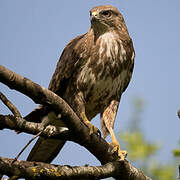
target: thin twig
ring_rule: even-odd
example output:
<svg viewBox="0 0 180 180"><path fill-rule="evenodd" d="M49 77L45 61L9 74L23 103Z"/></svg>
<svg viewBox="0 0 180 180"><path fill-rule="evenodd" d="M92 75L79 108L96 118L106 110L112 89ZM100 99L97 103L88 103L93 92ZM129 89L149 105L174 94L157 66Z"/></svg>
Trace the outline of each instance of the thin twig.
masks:
<svg viewBox="0 0 180 180"><path fill-rule="evenodd" d="M20 152L15 158L15 162L19 157L30 144L30 143L43 133L43 132L49 124L44 124L43 130L38 133L32 138L30 140L23 148ZM13 160L13 162L14 162L14 161Z"/></svg>
<svg viewBox="0 0 180 180"><path fill-rule="evenodd" d="M34 140L39 136L41 135L43 131L40 131L39 133L34 136L34 137L29 140L29 141L18 154L15 158L13 162L12 162L13 164L16 160L17 162L17 160L19 157L30 144L33 140Z"/></svg>
<svg viewBox="0 0 180 180"><path fill-rule="evenodd" d="M16 117L22 118L21 114L20 113L16 107L12 104L12 102L7 99L5 95L1 92L0 93L0 98L2 101L10 110L14 115ZM15 158L13 162L14 163L25 150L30 144L33 140L34 140L39 136L40 136L45 128L44 129L34 136L23 148L18 154ZM19 133L19 131L15 131L18 133Z"/></svg>
<svg viewBox="0 0 180 180"><path fill-rule="evenodd" d="M0 98L2 101L9 109L14 115L15 117L19 117L22 118L21 114L20 113L17 108L13 105L11 101L8 100L2 92L0 92Z"/></svg>

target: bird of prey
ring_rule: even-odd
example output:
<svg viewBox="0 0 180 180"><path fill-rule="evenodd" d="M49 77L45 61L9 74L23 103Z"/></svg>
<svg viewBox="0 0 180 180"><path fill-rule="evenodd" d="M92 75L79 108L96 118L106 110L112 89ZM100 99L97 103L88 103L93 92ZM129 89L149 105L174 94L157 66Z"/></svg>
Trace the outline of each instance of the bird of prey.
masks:
<svg viewBox="0 0 180 180"><path fill-rule="evenodd" d="M90 123L93 117L100 113L101 117L101 127L104 138L110 133L112 140L112 144L113 150L117 151L120 158L124 159L126 152L120 150L120 146L113 132L114 122L116 116L122 93L126 90L131 78L133 70L135 54L132 41L129 35L123 16L118 10L118 9L110 5L106 5L102 6L96 6L90 10L90 17L91 25L88 32L75 38L68 43L64 49L57 64L56 69L53 75L48 88L61 97L67 102L78 116L85 124L89 129L89 134L98 133L98 129ZM50 163L58 154L65 142L64 140L50 139L40 137L31 151L27 159L29 161L37 161ZM59 126L64 126L63 122L58 118L56 113L51 109L42 105L41 105L25 117L26 120L40 122L44 121Z"/></svg>

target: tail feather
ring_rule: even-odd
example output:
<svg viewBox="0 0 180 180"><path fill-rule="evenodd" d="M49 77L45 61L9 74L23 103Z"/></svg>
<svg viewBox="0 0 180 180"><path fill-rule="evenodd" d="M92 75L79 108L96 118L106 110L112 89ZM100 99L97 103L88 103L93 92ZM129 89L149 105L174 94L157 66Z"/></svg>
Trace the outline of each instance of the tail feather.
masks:
<svg viewBox="0 0 180 180"><path fill-rule="evenodd" d="M63 140L51 139L40 137L37 141L33 148L32 149L27 159L27 161L31 161L42 162L50 163L58 154L65 143L66 141Z"/></svg>
<svg viewBox="0 0 180 180"><path fill-rule="evenodd" d="M30 113L23 118L26 120L32 122L40 123L42 121L43 117L47 115L50 110L48 107L41 105L40 105Z"/></svg>
<svg viewBox="0 0 180 180"><path fill-rule="evenodd" d="M29 161L44 162L49 163L56 157L66 141L57 139L50 139L42 137L39 137L39 138L32 149L27 159ZM57 118L56 114L45 106L40 105L40 106L33 111L24 118L28 121L35 122L41 122L48 125L49 124L61 127L66 127L66 126L61 119Z"/></svg>

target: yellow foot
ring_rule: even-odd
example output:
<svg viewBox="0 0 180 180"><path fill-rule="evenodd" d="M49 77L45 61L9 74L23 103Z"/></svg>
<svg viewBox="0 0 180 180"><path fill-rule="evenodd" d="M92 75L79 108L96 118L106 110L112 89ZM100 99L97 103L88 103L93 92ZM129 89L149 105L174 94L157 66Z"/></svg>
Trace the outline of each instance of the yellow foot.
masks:
<svg viewBox="0 0 180 180"><path fill-rule="evenodd" d="M87 118L84 112L82 112L81 115L82 118L84 123L86 124L89 129L89 133L90 135L94 133L100 136L101 136L100 130L90 123L90 122Z"/></svg>
<svg viewBox="0 0 180 180"><path fill-rule="evenodd" d="M94 133L96 134L100 134L100 133L99 129L95 127L95 126L90 123L84 123L88 126L89 130L89 133L90 135Z"/></svg>
<svg viewBox="0 0 180 180"><path fill-rule="evenodd" d="M120 147L119 143L117 143L111 142L113 143L109 143L112 148L112 152L117 152L119 157L120 157L121 160L124 160L126 157L128 153L126 152L128 151L121 150Z"/></svg>

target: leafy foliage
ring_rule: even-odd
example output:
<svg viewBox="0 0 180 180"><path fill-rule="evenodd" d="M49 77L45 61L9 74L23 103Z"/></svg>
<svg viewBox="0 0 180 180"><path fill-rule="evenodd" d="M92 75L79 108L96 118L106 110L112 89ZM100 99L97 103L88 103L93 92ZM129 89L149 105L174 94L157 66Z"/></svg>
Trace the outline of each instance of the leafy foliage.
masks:
<svg viewBox="0 0 180 180"><path fill-rule="evenodd" d="M139 98L138 98L133 101L133 117L130 118L130 120L126 129L130 130L125 132L120 133L120 138L122 142L123 140L123 145L124 149L128 150L128 158L136 167L140 169L146 174L153 179L158 180L169 180L176 179L175 176L175 170L176 170L175 166L169 163L170 164L162 164L155 159L155 155L161 150L160 144L159 146L156 142L149 142L145 137L145 135L140 127L141 117L143 111L145 106L143 100ZM180 154L180 150L178 153Z"/></svg>
<svg viewBox="0 0 180 180"><path fill-rule="evenodd" d="M173 152L174 156L176 157L180 157L180 147L178 149L174 149ZM180 142L179 141L179 146L180 146Z"/></svg>
<svg viewBox="0 0 180 180"><path fill-rule="evenodd" d="M135 161L139 160L144 161L145 158L148 158L156 153L159 148L159 146L155 144L151 143L148 143L144 138L143 134L140 132L136 132L128 133L130 132L125 132L120 135L120 137L124 142L125 140L126 145L126 149L131 150L132 150L130 154L129 152L128 158L132 160L130 161Z"/></svg>

